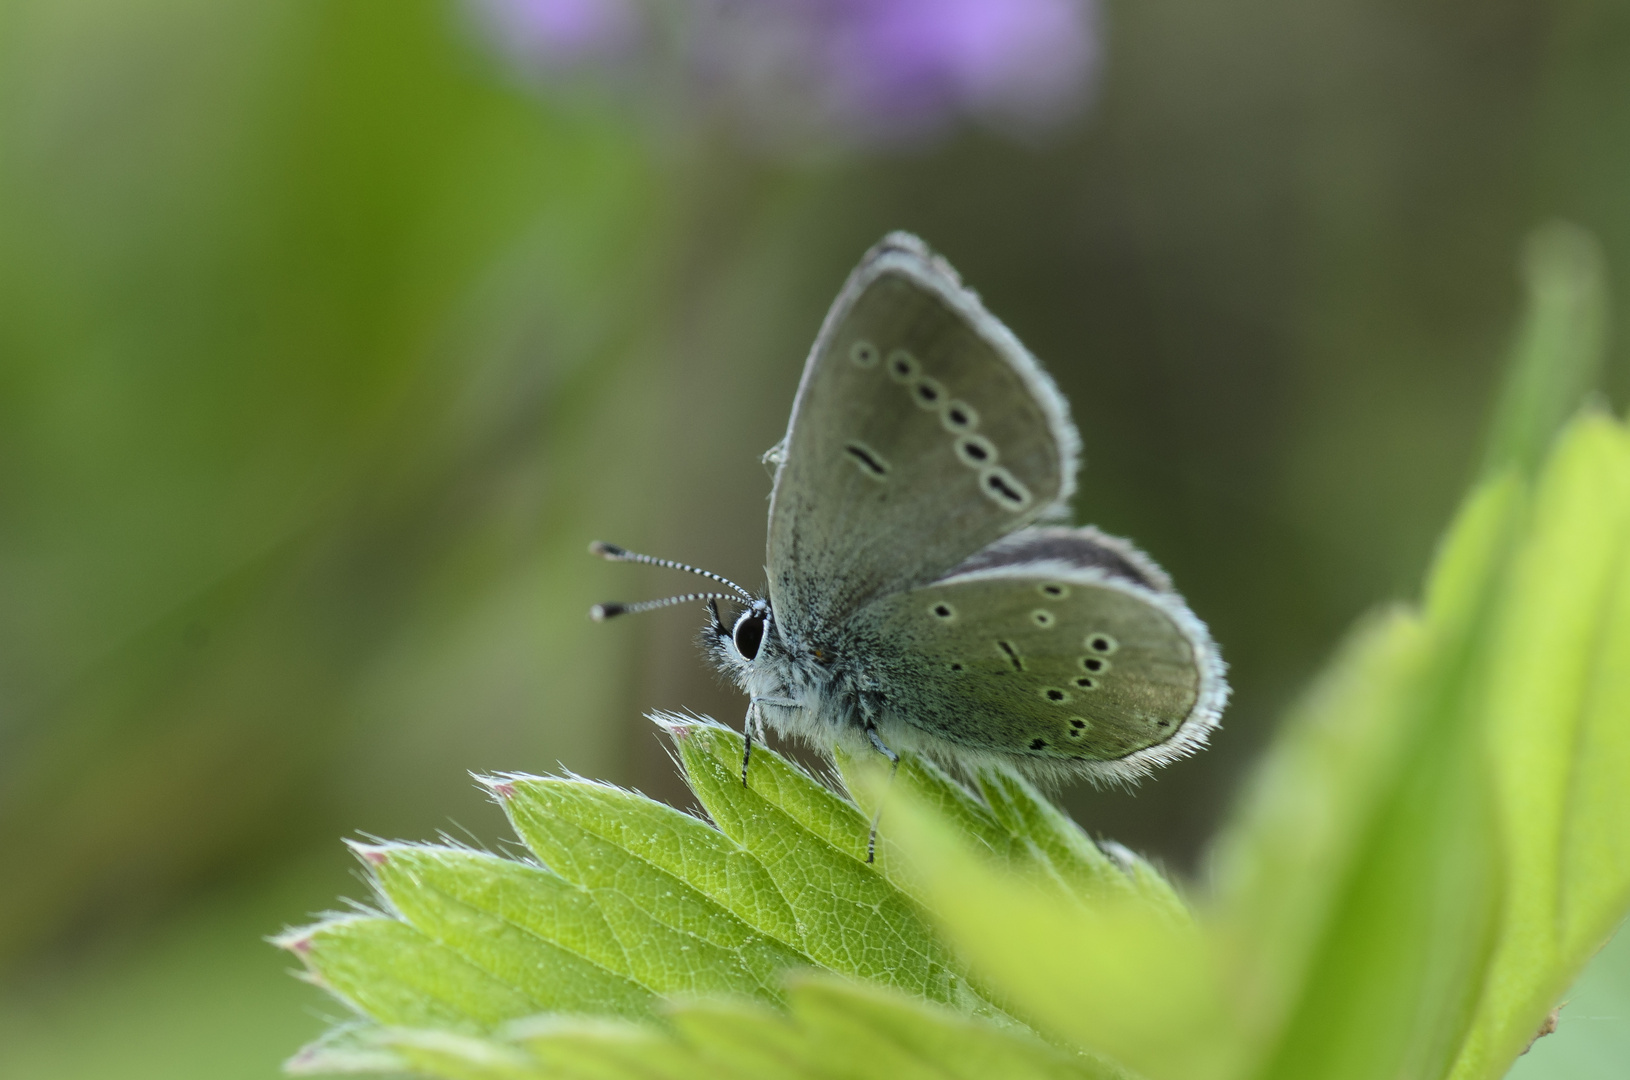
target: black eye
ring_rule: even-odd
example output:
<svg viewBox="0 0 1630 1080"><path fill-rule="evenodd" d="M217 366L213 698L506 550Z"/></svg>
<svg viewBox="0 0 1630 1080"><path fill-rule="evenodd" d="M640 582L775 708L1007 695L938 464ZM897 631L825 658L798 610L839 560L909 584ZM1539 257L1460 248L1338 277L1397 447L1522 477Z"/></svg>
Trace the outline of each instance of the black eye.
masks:
<svg viewBox="0 0 1630 1080"><path fill-rule="evenodd" d="M733 642L740 655L746 660L750 661L756 658L762 644L765 626L765 618L763 614L749 611L741 617L736 624L733 633Z"/></svg>

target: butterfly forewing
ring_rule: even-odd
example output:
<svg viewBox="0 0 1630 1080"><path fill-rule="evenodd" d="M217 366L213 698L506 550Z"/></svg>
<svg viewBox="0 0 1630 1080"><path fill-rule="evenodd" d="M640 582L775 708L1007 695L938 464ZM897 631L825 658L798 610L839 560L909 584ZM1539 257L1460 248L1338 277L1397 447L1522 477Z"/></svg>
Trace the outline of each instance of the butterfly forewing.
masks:
<svg viewBox="0 0 1630 1080"><path fill-rule="evenodd" d="M1061 398L1033 357L913 238L890 237L859 266L826 320L800 384L772 495L768 545L771 599L785 636L820 648L844 620L870 601L939 578L973 552L1039 517L1071 494L1078 440Z"/></svg>
<svg viewBox="0 0 1630 1080"><path fill-rule="evenodd" d="M1051 562L981 569L881 600L865 612L878 644L879 674L891 684L909 688L910 707L899 710L898 721L924 738L926 747L941 739L971 751L1068 764L1103 763L1100 774L1130 777L1200 746L1214 724L1225 694L1221 666L1205 629L1174 594L1153 589L1094 567L1068 568Z"/></svg>

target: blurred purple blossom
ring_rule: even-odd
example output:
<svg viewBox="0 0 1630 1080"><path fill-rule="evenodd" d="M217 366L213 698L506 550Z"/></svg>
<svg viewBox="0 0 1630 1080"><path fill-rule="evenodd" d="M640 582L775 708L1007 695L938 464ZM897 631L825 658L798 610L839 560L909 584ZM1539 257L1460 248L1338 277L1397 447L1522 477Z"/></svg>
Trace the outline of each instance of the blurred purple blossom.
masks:
<svg viewBox="0 0 1630 1080"><path fill-rule="evenodd" d="M504 50L527 65L547 70L579 67L622 57L631 52L641 36L640 15L633 0L474 0L477 10Z"/></svg>
<svg viewBox="0 0 1630 1080"><path fill-rule="evenodd" d="M678 44L672 55L647 54L644 64L670 66L678 78L650 80L653 86L691 85L700 104L744 117L758 135L789 141L824 135L877 142L934 133L959 117L973 116L1007 126L1038 128L1059 120L1084 99L1096 73L1099 49L1095 0L647 0L637 8L632 0L475 0L513 52L537 67L558 68L615 55L635 41L655 42L658 36L642 33L642 21L674 31L661 39Z"/></svg>
<svg viewBox="0 0 1630 1080"><path fill-rule="evenodd" d="M1079 0L734 0L730 7L768 9L797 28L780 39L798 48L780 59L784 72L799 69L836 123L881 135L935 128L962 112L1015 121L1045 122L1079 99L1095 66L1096 44L1089 8Z"/></svg>

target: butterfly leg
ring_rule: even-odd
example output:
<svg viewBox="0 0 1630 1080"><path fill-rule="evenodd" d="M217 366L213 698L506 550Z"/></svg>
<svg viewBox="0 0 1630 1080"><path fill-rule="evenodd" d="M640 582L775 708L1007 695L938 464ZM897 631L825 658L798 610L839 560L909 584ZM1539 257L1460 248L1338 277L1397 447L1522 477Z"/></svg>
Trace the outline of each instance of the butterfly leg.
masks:
<svg viewBox="0 0 1630 1080"><path fill-rule="evenodd" d="M872 745L891 762L888 786L885 790L885 799L898 771L900 760L899 755L882 742L874 724L868 722L865 727L865 732ZM872 818L868 838L866 864L874 864L878 831L884 800L880 800Z"/></svg>
<svg viewBox="0 0 1630 1080"><path fill-rule="evenodd" d="M748 770L755 736L758 732L759 716L759 703L755 699L750 702L747 714L744 721L744 753L741 770L742 785L745 789L748 785Z"/></svg>
<svg viewBox="0 0 1630 1080"><path fill-rule="evenodd" d="M742 786L747 787L748 769L754 740L764 741L762 705L767 704L796 707L797 702L787 698L765 697L751 697L748 711L744 723L744 754L742 768Z"/></svg>

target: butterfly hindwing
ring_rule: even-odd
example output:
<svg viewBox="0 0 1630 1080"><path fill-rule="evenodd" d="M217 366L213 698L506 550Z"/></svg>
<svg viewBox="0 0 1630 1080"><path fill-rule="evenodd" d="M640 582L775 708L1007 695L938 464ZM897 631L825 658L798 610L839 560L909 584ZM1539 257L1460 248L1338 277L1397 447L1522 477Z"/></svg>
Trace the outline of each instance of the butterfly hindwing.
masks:
<svg viewBox="0 0 1630 1080"><path fill-rule="evenodd" d="M893 729L930 752L941 739L967 752L1028 760L1043 770L1049 765L1126 779L1199 748L1214 725L1226 695L1222 665L1206 629L1170 588L1159 569L1125 544L1089 530L1032 529L1002 541L939 581L876 601L860 617L878 654L878 674L891 685L906 688Z"/></svg>
<svg viewBox="0 0 1630 1080"><path fill-rule="evenodd" d="M993 541L1032 522L1072 494L1079 441L1064 402L1038 364L947 267L914 238L896 233L874 249L856 270L829 314L806 366L780 456L771 503L768 545L771 601L787 637L819 647L857 610L876 598L932 581Z"/></svg>

